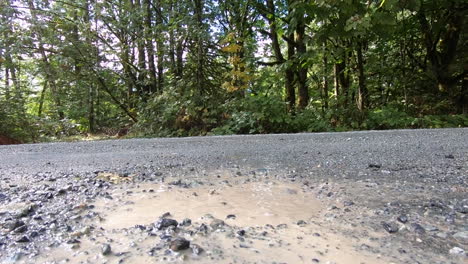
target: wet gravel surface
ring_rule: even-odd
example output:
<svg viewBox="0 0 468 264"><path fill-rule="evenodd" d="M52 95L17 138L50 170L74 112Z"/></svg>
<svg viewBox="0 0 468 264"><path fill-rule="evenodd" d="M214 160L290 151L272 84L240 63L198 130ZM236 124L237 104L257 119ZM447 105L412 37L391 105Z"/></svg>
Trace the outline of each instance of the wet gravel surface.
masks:
<svg viewBox="0 0 468 264"><path fill-rule="evenodd" d="M347 237L371 238L372 242L355 244L357 251L371 254L383 259L382 263L466 263L468 259L468 129L441 129L307 134L148 139L114 140L91 142L63 143L0 146L0 263L54 263L79 262L71 257L58 261L40 257L52 249L65 246L71 252L87 254L82 248L98 248L99 253L92 260L81 258L81 263L133 263L128 252L115 252L113 239L102 239L107 235L98 224L104 217L94 204L101 199L113 200L115 189L137 188L138 184L167 183L176 188L188 189L203 186L216 186L226 184L226 180L213 181L217 171L224 171L229 176L247 181L277 181L297 184L303 190L314 194L325 205L315 224ZM223 253L228 249L210 248L210 244L199 245L191 243L192 236L202 232L206 236L226 226L222 220L204 216L200 221L193 219L176 219L169 213L155 219L153 224L135 223L133 229L124 231L129 237L153 236L159 238L143 254L159 261L190 261L183 252L189 252L197 263L223 263L220 259L234 258ZM288 224L252 229L238 227L228 228L227 236L240 241L235 248L250 247L244 233L257 237L289 228ZM341 262L327 261L326 254L318 253L316 258L303 259L303 263L360 263L351 261ZM256 263L280 263L268 256L263 256ZM233 263L254 263L239 256ZM310 218L296 224L307 225ZM85 239L94 243L85 247Z"/></svg>

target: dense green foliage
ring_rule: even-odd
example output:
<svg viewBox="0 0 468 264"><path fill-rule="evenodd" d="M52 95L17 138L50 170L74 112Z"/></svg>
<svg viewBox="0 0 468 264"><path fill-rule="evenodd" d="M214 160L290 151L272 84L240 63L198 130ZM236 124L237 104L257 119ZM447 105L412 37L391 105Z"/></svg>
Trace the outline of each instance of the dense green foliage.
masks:
<svg viewBox="0 0 468 264"><path fill-rule="evenodd" d="M181 0L47 0L0 0L0 134L31 142L89 133L125 134L128 129L136 136L183 136L192 135L305 132L371 129L462 127L468 126L467 28L464 24L468 8L465 0L381 0L377 1L325 0L310 1L302 0Z"/></svg>

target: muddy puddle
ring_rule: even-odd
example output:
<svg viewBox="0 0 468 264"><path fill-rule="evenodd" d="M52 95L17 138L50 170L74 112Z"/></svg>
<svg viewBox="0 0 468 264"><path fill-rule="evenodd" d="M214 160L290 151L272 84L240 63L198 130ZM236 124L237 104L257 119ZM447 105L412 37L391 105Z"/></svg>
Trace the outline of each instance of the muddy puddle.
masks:
<svg viewBox="0 0 468 264"><path fill-rule="evenodd" d="M263 183L259 182L214 188L206 187L189 189L173 187L166 185L150 185L142 186L138 189L132 190L128 194L128 190L118 192L116 196L121 197L120 206L116 206L114 201L101 201L97 204L98 208L105 208L105 221L101 224L105 228L127 228L137 224L149 224L153 222L166 212L170 212L173 217L177 219L189 218L195 220L205 215L210 214L215 218L224 220L229 224L241 226L263 226L267 224L276 225L293 222L310 218L318 214L322 208L319 201L315 199L311 193L305 193L297 186L289 184L281 184L277 182Z"/></svg>
<svg viewBox="0 0 468 264"><path fill-rule="evenodd" d="M359 250L358 246L363 244L372 245L370 239L345 236L329 228L323 212L327 205L312 192L303 188L300 184L286 183L275 180L265 180L254 182L230 182L218 180L190 187L180 184L157 183L133 185L123 185L109 193L108 198L101 198L93 203L94 209L100 216L101 222L90 223L93 235L80 234L80 246L63 246L45 251L38 263L123 263L217 263L221 264L236 263L337 263L367 263L371 264L386 263L384 256L374 255ZM162 219L176 220L178 225L162 228L158 226ZM174 248L173 241L180 238L191 244L185 248ZM111 250L103 255L103 248L110 245Z"/></svg>

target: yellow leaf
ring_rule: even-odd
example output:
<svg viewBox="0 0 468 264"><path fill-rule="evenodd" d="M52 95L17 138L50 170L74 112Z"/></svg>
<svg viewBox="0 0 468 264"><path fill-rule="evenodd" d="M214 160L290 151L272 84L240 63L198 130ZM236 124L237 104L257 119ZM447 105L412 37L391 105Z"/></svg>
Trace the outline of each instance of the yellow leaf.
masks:
<svg viewBox="0 0 468 264"><path fill-rule="evenodd" d="M224 52L233 53L239 52L241 48L239 45L235 44L231 44L222 48L220 49Z"/></svg>

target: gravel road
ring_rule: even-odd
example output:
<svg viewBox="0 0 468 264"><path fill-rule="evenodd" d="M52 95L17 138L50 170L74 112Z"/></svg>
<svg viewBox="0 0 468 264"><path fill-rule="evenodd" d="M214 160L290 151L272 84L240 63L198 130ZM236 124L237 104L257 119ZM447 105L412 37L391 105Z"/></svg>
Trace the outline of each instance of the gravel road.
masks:
<svg viewBox="0 0 468 264"><path fill-rule="evenodd" d="M455 129L379 131L332 133L113 140L86 142L13 145L0 147L0 263L138 263L151 261L200 263L468 263L468 128ZM256 209L244 205L263 200L268 212L256 215ZM214 202L234 206L222 208L208 202L215 196ZM136 220L127 220L125 214L137 215ZM151 215L152 220L132 223ZM162 213L149 206L158 203ZM301 208L313 208L308 216ZM275 254L280 250L285 250L286 254ZM248 195L236 195L244 190ZM270 220L264 216L270 214L274 215ZM257 197L252 202L247 196Z"/></svg>

